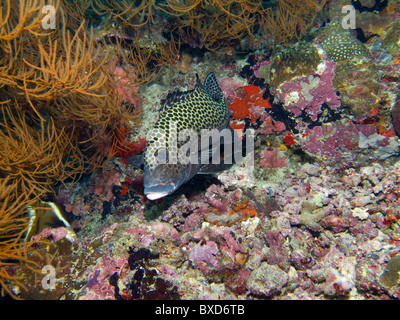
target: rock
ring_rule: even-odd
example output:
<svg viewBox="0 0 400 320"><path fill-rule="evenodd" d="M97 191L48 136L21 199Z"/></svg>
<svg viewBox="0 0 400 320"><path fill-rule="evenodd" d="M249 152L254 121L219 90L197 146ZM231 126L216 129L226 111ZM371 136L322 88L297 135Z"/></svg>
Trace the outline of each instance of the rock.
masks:
<svg viewBox="0 0 400 320"><path fill-rule="evenodd" d="M247 280L246 285L249 291L253 294L259 296L264 296L268 297L274 295L279 294L282 290L288 283L289 275L277 266L275 265L270 265L266 262L263 262L259 268L253 271Z"/></svg>

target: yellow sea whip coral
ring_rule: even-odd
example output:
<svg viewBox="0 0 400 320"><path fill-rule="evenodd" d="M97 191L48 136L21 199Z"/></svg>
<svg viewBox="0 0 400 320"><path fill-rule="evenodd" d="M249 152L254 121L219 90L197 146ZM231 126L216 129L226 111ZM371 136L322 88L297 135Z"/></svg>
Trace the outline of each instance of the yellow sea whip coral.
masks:
<svg viewBox="0 0 400 320"><path fill-rule="evenodd" d="M29 242L22 242L21 240L26 231L28 221L26 216L24 216L27 206L33 204L35 199L30 197L30 194L21 194L17 198L12 181L9 177L4 179L0 179L0 297L7 293L13 297L18 298L10 288L10 283L24 289L25 288L19 277L14 276L10 270L10 267L14 266L21 262L25 263L30 269L40 269L28 256L27 253L32 244Z"/></svg>
<svg viewBox="0 0 400 320"><path fill-rule="evenodd" d="M71 138L65 130L57 128L53 120L41 121L35 126L29 125L26 115L22 112L13 111L9 106L3 106L1 115L2 119L0 126L0 175L9 178L15 186L15 191L19 194L26 194L30 193L37 195L52 191L52 187L55 182L62 182L69 178L75 178L83 168L83 157L77 148L72 145Z"/></svg>

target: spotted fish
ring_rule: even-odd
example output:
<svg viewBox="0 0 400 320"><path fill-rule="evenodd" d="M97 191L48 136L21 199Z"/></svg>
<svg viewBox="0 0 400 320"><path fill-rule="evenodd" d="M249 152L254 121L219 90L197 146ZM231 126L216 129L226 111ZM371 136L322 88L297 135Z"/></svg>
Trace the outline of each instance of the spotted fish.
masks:
<svg viewBox="0 0 400 320"><path fill-rule="evenodd" d="M234 132L229 126L229 109L224 96L214 73L209 73L202 84L197 74L195 89L185 92L176 92L169 94L162 105L160 117L154 128L148 136L146 148L143 155L144 175L144 192L148 199L153 200L161 198L172 193L197 174L215 173L229 168L230 164L222 163L218 164L210 163L209 158L223 148L216 144L221 143L222 139L205 144L206 150L202 144L200 147L200 139L194 141L191 148L187 149L185 154L196 161L181 161L179 157L185 142L179 140L179 135L184 132L193 132L199 135L204 129L209 130L216 129L220 132L224 129L228 129L233 139L237 137Z"/></svg>

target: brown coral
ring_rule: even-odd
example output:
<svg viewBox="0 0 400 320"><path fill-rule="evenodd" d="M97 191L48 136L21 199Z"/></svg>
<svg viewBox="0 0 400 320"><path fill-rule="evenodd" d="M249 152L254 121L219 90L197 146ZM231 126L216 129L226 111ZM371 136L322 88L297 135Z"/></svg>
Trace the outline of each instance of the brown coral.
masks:
<svg viewBox="0 0 400 320"><path fill-rule="evenodd" d="M85 23L83 22L76 31L73 36L63 28L60 35L60 39L52 40L50 35L43 43L39 38L38 47L40 61L37 66L24 59L24 62L36 72L31 73L30 77L24 77L23 85L18 87L31 99L48 100L53 100L68 95L77 93L94 96L99 94L95 92L104 85L107 80L107 76L100 70L107 56L100 56L99 48L95 48L92 33L87 36L85 31L82 32Z"/></svg>
<svg viewBox="0 0 400 320"><path fill-rule="evenodd" d="M70 136L62 129L57 129L52 118L46 122L40 121L36 124L29 125L26 114L20 111L13 111L10 106L3 106L2 115L2 122L0 126L0 175L9 178L15 187L14 191L18 194L29 194L40 195L46 192L51 192L54 182L62 182L69 178L75 178L77 174L83 170L83 157L78 149L72 145Z"/></svg>
<svg viewBox="0 0 400 320"><path fill-rule="evenodd" d="M203 47L209 50L221 52L226 52L231 50L230 46L238 43L247 36L255 44L266 38L271 38L280 43L292 38L303 36L314 21L317 13L324 7L326 1L310 0L305 1L287 0L280 0L265 8L262 1L254 1L242 0L238 1L228 0L189 0L185 1L169 0L164 3L158 3L153 0L136 2L127 0L117 2L94 0L92 8L99 15L110 15L112 20L128 29L145 27L154 29L156 24L156 13L163 13L170 23L170 28L178 34L182 42L195 42L197 47Z"/></svg>
<svg viewBox="0 0 400 320"><path fill-rule="evenodd" d="M314 22L317 13L322 10L326 2L326 0L319 1L315 0L299 1L295 0L279 0L277 5L263 10L260 19L260 23L266 35L272 36L275 41L279 43L282 43L294 36L298 39L305 34L305 33L311 26Z"/></svg>

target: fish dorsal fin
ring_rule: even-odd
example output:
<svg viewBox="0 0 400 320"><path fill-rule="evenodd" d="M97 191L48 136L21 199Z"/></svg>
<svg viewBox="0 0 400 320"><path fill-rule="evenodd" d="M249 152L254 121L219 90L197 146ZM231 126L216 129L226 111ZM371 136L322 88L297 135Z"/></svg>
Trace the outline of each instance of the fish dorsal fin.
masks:
<svg viewBox="0 0 400 320"><path fill-rule="evenodd" d="M202 94L199 92L205 92L215 101L219 103L224 103L225 99L222 92L215 75L213 72L212 72L207 75L203 85L197 73L196 75L196 84L193 90L183 92L179 91L176 91L168 94L166 98L162 101L161 106L160 113L161 113L169 109L169 108L185 99L189 98L193 95L197 95Z"/></svg>
<svg viewBox="0 0 400 320"><path fill-rule="evenodd" d="M202 88L203 86L200 79L198 74L196 72L196 84L194 90L197 88Z"/></svg>
<svg viewBox="0 0 400 320"><path fill-rule="evenodd" d="M160 112L161 113L167 110L182 98L182 96L183 92L178 91L176 92L168 93L167 97L163 100L162 99Z"/></svg>
<svg viewBox="0 0 400 320"><path fill-rule="evenodd" d="M213 100L219 103L224 103L225 99L223 95L222 91L219 85L216 77L214 73L212 72L207 75L203 86L205 91L211 96Z"/></svg>
<svg viewBox="0 0 400 320"><path fill-rule="evenodd" d="M190 96L199 93L197 92L203 88L203 86L198 77L198 75L196 75L197 80L196 81L196 85L194 89L189 91L181 92L183 91L177 91L170 93L168 93L167 97L161 102L161 106L160 113L161 113L167 110L174 105L178 103L187 98L190 98Z"/></svg>

